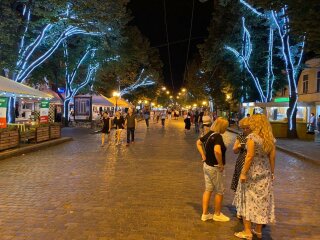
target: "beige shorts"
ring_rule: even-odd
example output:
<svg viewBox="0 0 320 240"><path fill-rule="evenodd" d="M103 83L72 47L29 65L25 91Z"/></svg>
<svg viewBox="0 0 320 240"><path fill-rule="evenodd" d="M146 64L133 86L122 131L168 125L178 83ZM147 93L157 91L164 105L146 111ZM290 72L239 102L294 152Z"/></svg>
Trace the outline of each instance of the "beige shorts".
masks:
<svg viewBox="0 0 320 240"><path fill-rule="evenodd" d="M220 171L218 167L214 167L210 166L205 163L204 162L203 167L205 183L205 191L215 192L217 194L223 195L225 190L224 183L224 176L223 172Z"/></svg>

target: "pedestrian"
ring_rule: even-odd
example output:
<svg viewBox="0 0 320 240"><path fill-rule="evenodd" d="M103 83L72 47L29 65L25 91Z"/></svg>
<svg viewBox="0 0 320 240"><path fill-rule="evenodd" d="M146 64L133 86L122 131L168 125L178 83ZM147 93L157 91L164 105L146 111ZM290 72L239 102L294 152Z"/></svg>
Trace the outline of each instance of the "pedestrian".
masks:
<svg viewBox="0 0 320 240"><path fill-rule="evenodd" d="M171 120L172 114L172 110L170 109L167 110L168 120Z"/></svg>
<svg viewBox="0 0 320 240"><path fill-rule="evenodd" d="M199 117L198 121L199 125L199 129L202 129L203 120L204 112L202 108L199 114Z"/></svg>
<svg viewBox="0 0 320 240"><path fill-rule="evenodd" d="M125 120L125 125L127 129L127 142L126 146L129 146L130 142L130 134L131 136L131 143L134 143L134 136L135 130L137 126L137 121L136 116L133 112L133 110L134 109L130 108L128 109L128 113Z"/></svg>
<svg viewBox="0 0 320 240"><path fill-rule="evenodd" d="M116 145L119 145L120 144L120 140L122 131L124 128L124 124L125 122L123 116L121 116L121 112L119 111L117 111L115 115L115 117L113 121L114 124L116 129L115 137L116 139Z"/></svg>
<svg viewBox="0 0 320 240"><path fill-rule="evenodd" d="M155 121L155 111L151 111L150 114L150 119L152 119L153 124Z"/></svg>
<svg viewBox="0 0 320 240"><path fill-rule="evenodd" d="M308 132L313 133L314 133L316 126L316 121L315 114L313 113L311 113L308 124Z"/></svg>
<svg viewBox="0 0 320 240"><path fill-rule="evenodd" d="M272 133L272 128L265 115L261 114L253 114L249 120L249 125L252 132L247 137L247 145L246 143L247 153L244 165L241 172L239 182L233 203L236 207L238 215L241 215L243 220L244 230L240 232L236 232L234 235L239 238L246 239L252 239L253 234L262 239L262 226L275 221L273 186L275 162L275 140ZM252 222L255 224L255 228L251 229Z"/></svg>
<svg viewBox="0 0 320 240"><path fill-rule="evenodd" d="M195 129L195 133L199 133L199 113L197 109L195 112L194 119Z"/></svg>
<svg viewBox="0 0 320 240"><path fill-rule="evenodd" d="M165 125L166 115L166 111L164 111L166 110L162 111L161 115L160 115L162 127L166 126Z"/></svg>
<svg viewBox="0 0 320 240"><path fill-rule="evenodd" d="M108 113L104 111L102 119L103 123L103 126L101 132L101 147L103 147L105 142L105 137L107 133L110 136L111 126L112 125L111 122L111 118L110 118ZM110 140L110 138L109 136L108 140Z"/></svg>
<svg viewBox="0 0 320 240"><path fill-rule="evenodd" d="M251 132L249 125L249 118L244 118L239 121L239 127L243 130L237 136L233 148L233 152L238 155L236 162L233 176L231 184L231 189L235 192L236 192L239 180L240 174L244 164L245 159L247 152L246 147L247 137ZM237 218L241 219L241 215L237 215Z"/></svg>
<svg viewBox="0 0 320 240"><path fill-rule="evenodd" d="M203 116L202 119L202 123L201 128L202 136L204 136L208 131L209 133L210 128L212 124L212 120L211 120L210 116L206 115L208 116Z"/></svg>
<svg viewBox="0 0 320 240"><path fill-rule="evenodd" d="M158 111L156 111L156 123L158 123L160 118L160 112Z"/></svg>
<svg viewBox="0 0 320 240"><path fill-rule="evenodd" d="M206 221L212 219L215 221L225 222L230 220L230 218L224 215L221 211L222 204L225 187L224 186L224 166L226 162L225 154L226 152L226 148L222 136L223 133L225 133L228 126L228 121L220 117L213 123L211 127L209 132L204 136L197 140L197 148L202 158L204 175L205 181L205 190L203 194L202 205L202 210L203 208L201 219L202 221ZM214 203L214 214L209 213L208 210L210 199L213 192L215 192Z"/></svg>
<svg viewBox="0 0 320 240"><path fill-rule="evenodd" d="M189 111L185 117L184 121L185 125L185 133L186 135L189 130L190 132L191 127L191 115Z"/></svg>
<svg viewBox="0 0 320 240"><path fill-rule="evenodd" d="M146 124L147 128L149 128L149 125L150 113L149 109L146 108L144 112L144 117Z"/></svg>

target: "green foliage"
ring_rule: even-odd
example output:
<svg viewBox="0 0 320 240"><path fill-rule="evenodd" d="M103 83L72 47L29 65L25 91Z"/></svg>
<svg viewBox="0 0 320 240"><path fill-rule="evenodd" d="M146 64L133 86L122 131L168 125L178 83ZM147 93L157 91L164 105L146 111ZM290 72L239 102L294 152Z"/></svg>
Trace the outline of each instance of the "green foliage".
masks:
<svg viewBox="0 0 320 240"><path fill-rule="evenodd" d="M124 40L119 47L118 55L120 56L119 61L115 61L104 64L98 75L99 82L95 85L95 89L107 96L111 96L113 90L118 90L120 85L121 89L134 83L138 78L142 70L145 69L143 76L151 75L156 82L161 82L162 80L161 70L163 65L160 59L158 50L150 47L150 43L141 33L137 27L129 26L124 31L125 42ZM152 90L154 88L147 88L148 90Z"/></svg>

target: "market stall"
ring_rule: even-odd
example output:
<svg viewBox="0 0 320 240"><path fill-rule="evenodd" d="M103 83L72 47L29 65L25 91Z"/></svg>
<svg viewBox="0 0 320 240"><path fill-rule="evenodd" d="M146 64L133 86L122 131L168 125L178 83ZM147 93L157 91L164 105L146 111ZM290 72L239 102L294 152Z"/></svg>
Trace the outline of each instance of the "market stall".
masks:
<svg viewBox="0 0 320 240"><path fill-rule="evenodd" d="M273 131L274 136L279 138L283 138L287 137L287 123L288 125L287 113L289 106L288 98L275 98L274 102L262 103L256 103L255 105L263 109L271 124ZM313 107L311 104L302 102L297 102L297 113L296 117L297 131L298 137L301 139L307 139L312 140L313 136L307 134L307 125L308 113L310 112L310 108Z"/></svg>
<svg viewBox="0 0 320 240"><path fill-rule="evenodd" d="M19 140L32 139L37 139L36 134L38 130L35 128L41 127L39 123L48 123L48 117L49 101L52 97L52 95L45 93L33 88L1 76L0 77L0 114L1 142L6 144L0 146L1 150L6 150L4 149L15 147L19 145ZM15 98L16 105L14 106L15 112L16 121L13 123L7 123L8 121L6 112L9 105L11 97ZM38 107L39 111L38 117L32 117L32 110L30 111L27 110L27 101L31 100L39 101ZM21 114L19 111L19 102L23 102L25 112L24 110ZM35 106L33 109L34 111L36 107Z"/></svg>

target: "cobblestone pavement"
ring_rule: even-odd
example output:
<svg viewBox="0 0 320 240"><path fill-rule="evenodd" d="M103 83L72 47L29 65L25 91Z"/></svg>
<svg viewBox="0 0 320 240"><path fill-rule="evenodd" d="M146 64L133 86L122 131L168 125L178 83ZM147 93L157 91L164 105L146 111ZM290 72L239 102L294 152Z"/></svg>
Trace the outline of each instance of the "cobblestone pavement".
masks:
<svg viewBox="0 0 320 240"><path fill-rule="evenodd" d="M156 239L236 239L233 235L234 231L241 230L242 225L235 217L235 212L231 204L234 193L230 190L226 190L223 212L233 219L227 223L221 223L210 221L204 222L200 221L201 209L201 199L203 188L203 177L200 159L195 147L196 136L192 133L184 134L182 121L171 120L163 130L159 124L152 124L148 130L141 121L136 132L136 143L127 147L125 145L117 146L113 144L100 148L100 136L85 129L65 129L67 134L74 136L74 141L25 155L0 161L0 240L11 239L39 239L43 240L60 239ZM320 231L318 226L320 218L319 166L297 160L279 151L277 157L275 189L277 224L263 228L264 239L320 239ZM225 140L229 145L226 170L227 186L229 187L236 157L230 150L235 134L225 133Z"/></svg>

